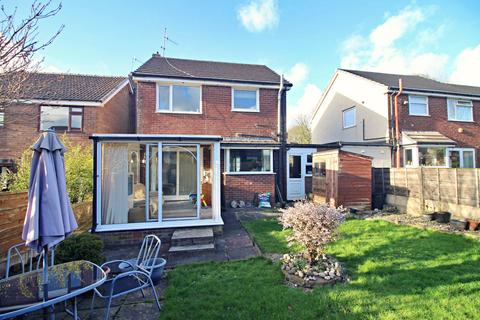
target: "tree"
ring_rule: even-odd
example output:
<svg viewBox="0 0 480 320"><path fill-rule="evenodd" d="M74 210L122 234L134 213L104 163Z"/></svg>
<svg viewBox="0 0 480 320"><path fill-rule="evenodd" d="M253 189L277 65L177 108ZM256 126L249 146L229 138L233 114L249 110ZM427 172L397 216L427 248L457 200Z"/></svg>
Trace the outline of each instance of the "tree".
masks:
<svg viewBox="0 0 480 320"><path fill-rule="evenodd" d="M37 58L38 52L50 45L63 29L63 25L50 37L45 41L38 40L38 27L40 22L57 14L61 9L61 4L52 8L50 0L45 2L34 0L26 17L18 17L17 11L17 7L7 10L0 0L0 112L4 112L6 107L10 104L15 102L19 97L23 91L36 88L25 88L29 86L28 80L31 73L37 71L43 61L43 58Z"/></svg>
<svg viewBox="0 0 480 320"><path fill-rule="evenodd" d="M311 143L311 128L309 118L305 115L301 115L297 117L295 125L288 130L288 142L291 143L303 144L307 144Z"/></svg>

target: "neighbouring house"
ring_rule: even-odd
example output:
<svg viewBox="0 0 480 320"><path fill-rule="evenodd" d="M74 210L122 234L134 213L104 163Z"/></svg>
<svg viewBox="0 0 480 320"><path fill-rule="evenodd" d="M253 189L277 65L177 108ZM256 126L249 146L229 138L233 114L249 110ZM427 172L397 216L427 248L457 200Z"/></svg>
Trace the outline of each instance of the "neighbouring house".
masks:
<svg viewBox="0 0 480 320"><path fill-rule="evenodd" d="M433 167L476 168L479 162L480 134L480 87L476 87L439 82L422 76L393 74L364 71L338 69L330 81L314 112L312 122L312 142L320 144L335 143L343 150L353 152L372 157L374 167L390 167L396 165L397 152L400 166L411 167L426 166ZM398 95L396 113L395 102Z"/></svg>
<svg viewBox="0 0 480 320"><path fill-rule="evenodd" d="M242 64L169 58L155 54L131 74L135 89L134 134L92 134L94 143L95 183L93 231L103 233L104 240L112 242L119 240L117 231L130 231L122 234L121 239L136 239L142 232L130 232L138 229L145 233L155 229L157 234L167 237L171 230L179 227L222 226L221 207L228 206L234 201L254 204L259 193L270 193L272 206L277 199L285 196L286 182L286 93L292 85L265 65Z"/></svg>
<svg viewBox="0 0 480 320"><path fill-rule="evenodd" d="M89 136L94 133L128 133L133 131L129 120L133 107L133 97L131 87L127 78L87 75L47 73L30 73L16 96L3 107L0 113L0 168L11 168L24 150L35 141L42 130L53 129L58 133L67 134L72 141L86 144L90 146Z"/></svg>

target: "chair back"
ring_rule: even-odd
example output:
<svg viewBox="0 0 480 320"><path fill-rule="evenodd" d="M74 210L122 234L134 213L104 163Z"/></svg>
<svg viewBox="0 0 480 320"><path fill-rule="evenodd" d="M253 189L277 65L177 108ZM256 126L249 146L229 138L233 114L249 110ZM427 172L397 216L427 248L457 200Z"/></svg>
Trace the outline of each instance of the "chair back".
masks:
<svg viewBox="0 0 480 320"><path fill-rule="evenodd" d="M20 274L36 270L43 268L43 258L44 252L37 253L36 251L29 248L25 247L25 243L20 243L9 248L7 253L7 257L6 270L5 278L12 276L10 270L12 265L16 264L20 264ZM53 266L54 264L55 255L54 248L49 251L50 255L50 265Z"/></svg>
<svg viewBox="0 0 480 320"><path fill-rule="evenodd" d="M136 268L148 273L151 276L152 271L159 253L161 245L161 240L155 235L147 235L144 239L136 261Z"/></svg>

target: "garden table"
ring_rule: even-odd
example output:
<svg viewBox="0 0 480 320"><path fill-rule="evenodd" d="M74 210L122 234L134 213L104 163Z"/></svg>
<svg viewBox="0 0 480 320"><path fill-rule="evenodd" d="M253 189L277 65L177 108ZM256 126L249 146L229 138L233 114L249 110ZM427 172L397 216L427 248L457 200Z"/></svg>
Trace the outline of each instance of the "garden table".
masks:
<svg viewBox="0 0 480 320"><path fill-rule="evenodd" d="M104 283L106 279L106 273L97 265L91 262L81 260L55 265L48 268L48 283L46 287L48 291L47 299L45 300L43 278L43 272L41 269L13 276L0 281L0 320L19 316L31 312L53 306L53 305L73 299L73 311L65 310L76 319L78 319L77 310L76 297Z"/></svg>

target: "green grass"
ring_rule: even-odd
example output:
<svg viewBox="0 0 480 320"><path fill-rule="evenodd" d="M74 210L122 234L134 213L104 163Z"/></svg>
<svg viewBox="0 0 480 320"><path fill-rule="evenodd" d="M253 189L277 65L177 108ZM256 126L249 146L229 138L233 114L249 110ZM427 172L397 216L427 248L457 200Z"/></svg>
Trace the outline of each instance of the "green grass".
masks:
<svg viewBox="0 0 480 320"><path fill-rule="evenodd" d="M329 252L345 263L352 278L352 283L319 288L307 293L299 289L289 288L283 284L283 276L278 265L264 258L257 258L245 261L211 263L178 267L168 274L169 286L165 293L165 303L161 319L478 319L480 312L480 242L459 236L421 230L405 226L400 226L381 221L369 221L351 220L341 226L341 239L329 246ZM286 252L285 235L275 221L255 221L244 224L266 252Z"/></svg>
<svg viewBox="0 0 480 320"><path fill-rule="evenodd" d="M286 237L292 234L291 230L282 230L282 227L276 219L263 219L261 220L256 220L242 221L242 224L249 233L257 245L262 251L264 253L276 253L297 252L301 250L301 246L297 245L289 246L286 240Z"/></svg>

